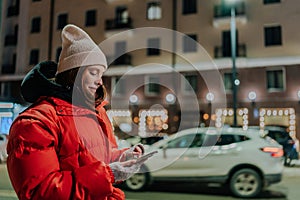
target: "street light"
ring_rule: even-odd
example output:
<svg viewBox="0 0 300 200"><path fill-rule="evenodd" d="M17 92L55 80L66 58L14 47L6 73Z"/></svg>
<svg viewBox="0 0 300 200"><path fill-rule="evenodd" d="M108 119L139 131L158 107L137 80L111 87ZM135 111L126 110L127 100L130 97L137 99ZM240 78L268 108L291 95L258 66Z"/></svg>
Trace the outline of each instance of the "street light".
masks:
<svg viewBox="0 0 300 200"><path fill-rule="evenodd" d="M237 80L236 71L236 25L235 12L235 8L234 3L238 1L239 0L226 0L229 5L230 3L231 11L230 29L231 43L231 50L232 68L232 76L233 102L233 126L237 126L237 85L238 87L237 83L236 78Z"/></svg>

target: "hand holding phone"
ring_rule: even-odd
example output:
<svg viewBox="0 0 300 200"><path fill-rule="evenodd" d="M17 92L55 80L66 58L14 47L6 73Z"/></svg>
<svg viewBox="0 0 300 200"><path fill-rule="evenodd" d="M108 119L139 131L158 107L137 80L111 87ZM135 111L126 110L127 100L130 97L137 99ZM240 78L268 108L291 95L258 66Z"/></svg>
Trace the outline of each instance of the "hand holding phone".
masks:
<svg viewBox="0 0 300 200"><path fill-rule="evenodd" d="M149 158L153 156L154 154L158 153L157 149L156 151L153 151L142 156L136 159L137 164L139 162L144 162Z"/></svg>

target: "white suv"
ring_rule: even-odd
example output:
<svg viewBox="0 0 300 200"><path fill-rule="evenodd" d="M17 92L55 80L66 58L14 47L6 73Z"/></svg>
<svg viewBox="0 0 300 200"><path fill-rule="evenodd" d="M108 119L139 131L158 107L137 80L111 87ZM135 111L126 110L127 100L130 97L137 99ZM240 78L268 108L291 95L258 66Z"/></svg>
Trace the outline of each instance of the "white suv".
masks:
<svg viewBox="0 0 300 200"><path fill-rule="evenodd" d="M146 189L153 181L163 180L168 181L196 181L208 183L217 183L228 186L233 195L244 198L254 197L260 193L264 186L281 181L283 169L282 159L283 153L282 146L270 138L262 138L258 130L249 130L245 131L238 128L225 128L221 129L209 128L193 128L178 132L167 139L158 142L151 145L147 151L158 150L158 153L146 161L140 172L124 182L124 187L130 190L137 191Z"/></svg>

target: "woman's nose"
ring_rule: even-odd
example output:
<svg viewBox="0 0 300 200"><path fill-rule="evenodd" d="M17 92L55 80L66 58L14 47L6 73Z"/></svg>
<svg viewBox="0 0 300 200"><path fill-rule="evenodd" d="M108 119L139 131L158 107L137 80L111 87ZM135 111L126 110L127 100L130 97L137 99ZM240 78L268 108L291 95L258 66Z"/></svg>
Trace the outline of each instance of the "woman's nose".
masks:
<svg viewBox="0 0 300 200"><path fill-rule="evenodd" d="M101 85L103 84L102 79L99 79L95 81L96 85L100 86Z"/></svg>

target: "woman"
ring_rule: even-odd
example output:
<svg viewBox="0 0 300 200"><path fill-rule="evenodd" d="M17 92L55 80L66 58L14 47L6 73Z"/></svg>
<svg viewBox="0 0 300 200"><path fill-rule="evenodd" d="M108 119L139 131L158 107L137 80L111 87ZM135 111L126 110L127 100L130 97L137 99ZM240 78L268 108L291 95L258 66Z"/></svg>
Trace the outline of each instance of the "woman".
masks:
<svg viewBox="0 0 300 200"><path fill-rule="evenodd" d="M10 129L10 137L7 148L8 154L7 167L12 184L20 200L31 199L62 199L111 200L116 199L120 200L125 199L124 193L119 189L114 187L113 184L125 180L138 171L141 164L132 159L135 156L139 157L143 152L143 145L137 145L130 149L117 150L110 125L103 113L99 114L96 107L100 106L105 97L105 91L103 87L102 76L107 67L105 56L99 48L83 30L74 25L67 25L62 31L62 50L58 65L53 62L43 62L34 67L25 77L21 86L21 93L25 100L33 104L16 118Z"/></svg>

